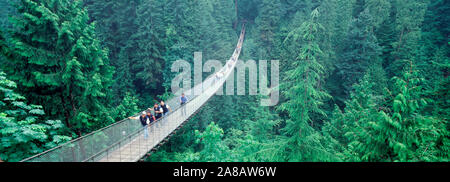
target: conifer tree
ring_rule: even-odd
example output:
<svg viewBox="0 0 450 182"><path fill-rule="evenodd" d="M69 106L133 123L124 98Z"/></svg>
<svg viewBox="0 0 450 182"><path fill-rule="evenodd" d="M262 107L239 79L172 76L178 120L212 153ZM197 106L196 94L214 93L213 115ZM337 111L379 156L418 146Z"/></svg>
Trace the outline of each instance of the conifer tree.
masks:
<svg viewBox="0 0 450 182"><path fill-rule="evenodd" d="M443 121L436 118L422 115L421 111L423 107L427 102L423 96L423 92L421 84L423 80L410 61L410 66L405 68L401 77L393 77L394 90L388 91L386 96L388 105L388 108L376 107L370 106L365 108L371 111L372 115L356 117L355 126L350 132L346 133L350 140L349 147L353 152L357 154L357 159L365 161L438 161L442 160L439 156L439 141L446 133ZM349 113L356 113L361 111L349 111Z"/></svg>
<svg viewBox="0 0 450 182"><path fill-rule="evenodd" d="M278 0L273 1L269 0L264 0L260 2L258 8L259 12L259 16L255 20L255 22L258 26L258 33L260 37L260 42L259 46L263 48L261 49L259 57L263 58L270 57L274 48L275 40L275 33L278 28L277 26L282 16L281 2Z"/></svg>
<svg viewBox="0 0 450 182"><path fill-rule="evenodd" d="M1 1L0 2L0 29L3 30L10 29L11 27L11 23L8 21L9 17L13 16L16 12L15 11L14 6L17 2L17 0L3 0Z"/></svg>
<svg viewBox="0 0 450 182"><path fill-rule="evenodd" d="M343 114L338 107L335 110L329 124L328 122L322 130L336 140L348 150L342 151L343 158L348 161L356 161L367 160L375 158L382 158L377 155L384 154L386 149L382 147L378 147L377 143L373 142L375 136L367 130L369 124L378 121L382 116L379 111L384 99L383 95L378 95L375 91L375 84L371 80L371 76L368 72L359 83L353 86L353 91L350 96L350 98L345 104L346 106ZM360 153L362 157L352 150L358 147L366 149L365 151ZM373 143L365 145L360 143L361 141L365 142L372 141ZM362 144L365 147L361 147Z"/></svg>
<svg viewBox="0 0 450 182"><path fill-rule="evenodd" d="M113 71L109 64L107 52L101 49L96 37L94 24L88 23L89 19L86 9L82 9L82 1L60 0L41 1L37 0L21 0L18 7L19 16L14 19L15 30L12 35L10 52L8 56L8 64L3 65L5 70L12 80L17 82L19 90L33 103L42 105L47 114L57 118L63 120L67 127L80 136L92 126L102 126L112 121L106 109L109 105L107 97Z"/></svg>
<svg viewBox="0 0 450 182"><path fill-rule="evenodd" d="M434 75L431 80L425 80L432 83L432 88L428 88L425 94L433 101L429 104L429 108L431 108L432 112L432 116L439 120L443 121L445 126L446 130L441 139L439 139L438 144L439 153L438 155L442 161L449 161L450 159L450 102L450 95L448 91L450 88L450 76L449 78L450 61L448 57L440 56L436 56L432 64L434 65L429 67L434 68ZM439 55L439 52L442 53L442 51L440 51L436 54Z"/></svg>
<svg viewBox="0 0 450 182"><path fill-rule="evenodd" d="M371 16L372 17L371 20L370 24L372 25L374 29L378 29L383 22L389 17L391 9L391 4L389 0L371 0L365 2L365 10L367 10Z"/></svg>
<svg viewBox="0 0 450 182"><path fill-rule="evenodd" d="M369 67L379 61L380 48L377 43L377 40L375 36L372 31L372 27L371 22L373 18L370 14L368 8L359 14L357 18L353 20L350 28L346 38L343 43L345 45L343 51L340 55L340 61L336 65L338 74L342 80L342 88L344 88L345 95L343 97L337 96L337 100L342 100L346 99L349 95L353 84L363 77Z"/></svg>
<svg viewBox="0 0 450 182"><path fill-rule="evenodd" d="M136 70L131 68L135 66L136 55L142 53L142 50L137 49L136 35L138 30L139 25L137 19L139 15L137 11L144 1L140 0L116 0L112 1L106 0L85 0L85 7L89 10L90 20L96 23L96 29L102 47L107 48L109 53L108 56L110 63L115 69L115 73L113 76L114 81L112 87L112 91L113 97L111 98L114 105L118 105L120 103L127 92L134 92L138 91L137 93L148 91L141 87L136 88L135 84L140 86L142 82L140 77L136 77ZM150 75L153 73L147 73Z"/></svg>
<svg viewBox="0 0 450 182"><path fill-rule="evenodd" d="M129 65L129 74L131 79L122 81L133 83L133 90L142 97L144 97L156 91L160 92L165 90L161 89L157 90L158 86L162 85L163 78L162 77L162 70L164 65L164 61L162 57L162 52L165 50L161 39L160 32L158 32L158 27L161 23L161 7L157 7L160 2L152 1L143 1L136 10L137 17L134 21L137 26L137 30L133 33L127 42L127 46L122 49L121 56L123 63Z"/></svg>
<svg viewBox="0 0 450 182"><path fill-rule="evenodd" d="M197 138L195 142L200 143L203 145L203 149L199 152L200 160L205 162L220 161L226 161L227 159L228 148L224 144L222 140L223 135L223 131L215 122L211 122L206 128L204 132L199 132L198 130L194 131Z"/></svg>
<svg viewBox="0 0 450 182"><path fill-rule="evenodd" d="M392 44L393 49L392 55L394 59L393 62L389 63L388 69L388 73L390 73L390 76L398 76L399 72L397 71L406 66L402 64L408 62L404 60L409 60L416 61L415 58L418 48L419 44L421 27L423 22L426 8L429 1L425 0L409 0L406 2L402 0L397 0L392 3L395 10L395 24L394 24L396 35L395 34L396 40Z"/></svg>
<svg viewBox="0 0 450 182"><path fill-rule="evenodd" d="M317 87L323 73L323 67L318 63L317 58L322 52L317 42L318 33L323 27L317 21L320 12L316 9L312 11L309 21L303 22L302 26L291 32L285 42L287 42L292 39L294 42L301 41L301 47L298 54L297 61L293 62L295 68L287 72L282 88L287 90L282 92L288 100L280 106L280 111L285 111L289 114L290 118L287 122L285 128L283 129L287 136L285 145L283 149L285 153L285 160L290 161L317 161L331 159L330 155L320 143L321 137L320 133L313 128L315 120L314 114L325 115L324 111L320 108L324 99L330 96L324 91Z"/></svg>

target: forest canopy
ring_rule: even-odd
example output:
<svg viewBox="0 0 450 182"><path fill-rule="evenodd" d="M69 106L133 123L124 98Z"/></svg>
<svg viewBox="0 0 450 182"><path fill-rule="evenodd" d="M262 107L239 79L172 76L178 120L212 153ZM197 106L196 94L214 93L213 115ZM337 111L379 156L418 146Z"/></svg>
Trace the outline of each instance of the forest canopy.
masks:
<svg viewBox="0 0 450 182"><path fill-rule="evenodd" d="M261 95L215 95L166 143L144 160L149 161L185 161L302 162L306 161L433 162L450 160L450 98L449 94L450 82L450 1L442 0L174 0L0 0L0 159L9 162L19 161L114 123L142 111L171 96L171 81L177 74L171 71L171 65L180 58L194 65L194 52L202 52L204 60L214 59L225 63L234 50L243 22L247 30L240 60L280 60L280 99L277 105L268 107L260 106Z"/></svg>

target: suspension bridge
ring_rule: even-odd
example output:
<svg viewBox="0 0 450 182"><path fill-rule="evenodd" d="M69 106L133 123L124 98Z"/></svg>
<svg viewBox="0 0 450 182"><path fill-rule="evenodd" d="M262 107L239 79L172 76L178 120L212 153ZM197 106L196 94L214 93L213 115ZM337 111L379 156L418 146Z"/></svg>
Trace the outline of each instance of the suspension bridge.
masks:
<svg viewBox="0 0 450 182"><path fill-rule="evenodd" d="M218 72L224 73L222 77L217 77L213 74L206 78L203 82L184 92L189 100L186 104L180 105L179 98L182 91L177 92L173 98L165 102L172 108L172 112L152 123L148 126L149 136L146 140L144 137L144 130L139 121L132 119L126 119L122 120L86 135L49 150L23 160L21 162L135 162L139 161L150 152L155 151L173 135L188 120L197 113L200 109L223 85L226 80L233 72L240 54L245 34L245 23L242 27L237 45L230 59Z"/></svg>

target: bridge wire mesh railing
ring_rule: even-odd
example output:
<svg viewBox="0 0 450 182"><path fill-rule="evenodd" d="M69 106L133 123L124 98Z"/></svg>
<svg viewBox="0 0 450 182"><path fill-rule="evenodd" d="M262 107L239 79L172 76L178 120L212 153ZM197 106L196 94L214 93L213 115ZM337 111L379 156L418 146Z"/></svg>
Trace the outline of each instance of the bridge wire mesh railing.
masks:
<svg viewBox="0 0 450 182"><path fill-rule="evenodd" d="M222 86L234 68L239 56L245 33L245 26L243 26L241 32L237 46L230 60L222 67L221 71L226 74L219 79L212 74L208 77L203 82L184 92L189 101L185 104L181 106L179 100L182 90L178 91L175 96L165 102L172 107L172 112L152 123L148 127L149 135L148 139L144 139L144 129L138 120L126 119L120 121L93 132L41 153L23 160L21 162L72 162L95 161L137 161L151 149L163 140L192 115L216 93ZM199 90L203 91L199 94L194 92ZM229 63L232 66L228 67ZM138 116L139 114L133 115Z"/></svg>

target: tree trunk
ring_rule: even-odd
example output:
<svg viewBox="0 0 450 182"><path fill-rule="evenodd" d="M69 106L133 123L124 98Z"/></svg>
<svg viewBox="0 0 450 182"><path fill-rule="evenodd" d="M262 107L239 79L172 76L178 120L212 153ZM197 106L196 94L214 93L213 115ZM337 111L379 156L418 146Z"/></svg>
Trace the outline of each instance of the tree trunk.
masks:
<svg viewBox="0 0 450 182"><path fill-rule="evenodd" d="M70 114L67 109L66 107L66 103L65 98L64 99L62 88L61 90L61 95L60 95L62 103L64 116L65 116L65 123L68 128L71 129L72 126L71 125L69 121L70 115Z"/></svg>

